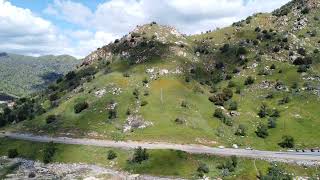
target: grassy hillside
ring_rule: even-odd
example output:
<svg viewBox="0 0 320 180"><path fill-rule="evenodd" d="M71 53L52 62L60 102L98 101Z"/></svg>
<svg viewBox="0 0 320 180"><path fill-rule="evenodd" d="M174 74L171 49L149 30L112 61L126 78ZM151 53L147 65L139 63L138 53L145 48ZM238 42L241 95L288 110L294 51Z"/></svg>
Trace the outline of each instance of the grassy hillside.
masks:
<svg viewBox="0 0 320 180"><path fill-rule="evenodd" d="M51 56L53 55L37 57L26 56L14 54L1 53L0 58L0 75L1 79L0 84L0 92L6 93L10 95L21 96L29 94L38 90L41 90L54 81L72 69L74 69L79 62L76 58L67 55L57 56Z"/></svg>
<svg viewBox="0 0 320 180"><path fill-rule="evenodd" d="M229 27L197 35L187 36L180 34L172 28L153 23L138 27L132 32L120 39L95 51L86 58L80 68L67 74L62 80L50 86L44 93L31 98L35 100L22 100L13 110L2 115L3 123L13 130L47 134L75 136L121 140L161 141L183 143L194 143L215 146L221 145L230 146L237 144L241 147L253 147L258 149L277 150L284 148L316 148L320 146L320 119L319 103L320 87L320 58L319 47L320 37L317 32L320 21L319 3L313 0L299 1L292 2L271 14L256 14ZM27 111L26 104L34 109L20 118L19 113ZM9 125L13 121L17 122L24 121L16 125ZM281 143L284 137L290 143Z"/></svg>

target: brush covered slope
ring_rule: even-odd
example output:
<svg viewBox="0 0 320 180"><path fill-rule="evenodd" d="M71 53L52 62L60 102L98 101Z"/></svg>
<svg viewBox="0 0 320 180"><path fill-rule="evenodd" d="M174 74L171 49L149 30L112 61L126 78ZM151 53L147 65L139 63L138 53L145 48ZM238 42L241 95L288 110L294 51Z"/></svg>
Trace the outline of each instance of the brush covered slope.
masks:
<svg viewBox="0 0 320 180"><path fill-rule="evenodd" d="M23 96L31 93L36 91L44 89L48 85L72 69L75 69L77 64L80 62L75 58L71 56L66 55L56 56L51 55L36 57L26 56L15 54L4 53L0 53L0 75L1 79L0 84L0 91L7 94L17 96Z"/></svg>
<svg viewBox="0 0 320 180"><path fill-rule="evenodd" d="M179 33L173 28L153 23L137 27L134 31L110 44L98 49L87 57L79 69L69 72L66 76L50 86L45 93L37 95L30 100L19 101L14 109L2 115L3 120L14 114L27 102L33 107L38 107L18 125L8 125L11 121L6 121L7 127L19 131L27 131L35 133L121 140L161 141L179 143L194 143L216 146L220 145L231 146L235 144L241 147L253 147L258 149L277 150L281 148L314 148L320 146L320 113L319 109L320 83L320 37L319 33L320 17L319 2L312 0L305 1L295 0L270 14L256 14L229 27L192 36L187 36Z"/></svg>

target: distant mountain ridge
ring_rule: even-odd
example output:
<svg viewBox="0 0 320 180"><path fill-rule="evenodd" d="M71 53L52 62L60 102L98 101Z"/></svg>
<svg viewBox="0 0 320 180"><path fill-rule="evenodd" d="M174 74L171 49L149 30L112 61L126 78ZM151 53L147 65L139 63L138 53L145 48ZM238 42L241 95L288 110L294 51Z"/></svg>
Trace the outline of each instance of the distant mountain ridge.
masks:
<svg viewBox="0 0 320 180"><path fill-rule="evenodd" d="M0 92L1 92L18 96L23 96L42 89L55 80L69 71L75 68L80 61L74 57L67 55L58 55L60 56L48 55L36 57L2 52L0 54L0 75L1 79L0 84Z"/></svg>

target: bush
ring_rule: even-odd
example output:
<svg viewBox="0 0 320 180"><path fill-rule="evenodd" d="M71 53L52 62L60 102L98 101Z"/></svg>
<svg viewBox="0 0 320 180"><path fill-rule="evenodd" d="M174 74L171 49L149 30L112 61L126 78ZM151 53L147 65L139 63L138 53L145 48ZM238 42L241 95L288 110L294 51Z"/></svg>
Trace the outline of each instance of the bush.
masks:
<svg viewBox="0 0 320 180"><path fill-rule="evenodd" d="M228 44L224 44L223 47L220 48L221 53L225 53L229 51L230 47L230 45Z"/></svg>
<svg viewBox="0 0 320 180"><path fill-rule="evenodd" d="M301 73L309 71L308 70L308 66L304 65L300 65L297 70L297 72Z"/></svg>
<svg viewBox="0 0 320 180"><path fill-rule="evenodd" d="M279 147L280 146L283 148L293 148L294 146L294 138L290 136L283 136L282 138L282 142L279 143Z"/></svg>
<svg viewBox="0 0 320 180"><path fill-rule="evenodd" d="M52 142L51 142L47 144L44 150L43 159L44 163L49 163L51 162L56 150L55 144Z"/></svg>
<svg viewBox="0 0 320 180"><path fill-rule="evenodd" d="M117 109L115 108L113 109L109 109L108 112L108 119L116 119L118 115L117 114Z"/></svg>
<svg viewBox="0 0 320 180"><path fill-rule="evenodd" d="M140 92L139 91L136 87L133 92L133 96L134 95L136 99L139 99Z"/></svg>
<svg viewBox="0 0 320 180"><path fill-rule="evenodd" d="M262 104L260 107L260 109L258 113L258 116L261 118L263 118L267 116L268 115L267 110L267 105L266 104Z"/></svg>
<svg viewBox="0 0 320 180"><path fill-rule="evenodd" d="M229 106L229 110L234 111L236 111L238 108L238 103L236 101L232 101Z"/></svg>
<svg viewBox="0 0 320 180"><path fill-rule="evenodd" d="M187 108L187 103L184 99L181 103L181 107Z"/></svg>
<svg viewBox="0 0 320 180"><path fill-rule="evenodd" d="M89 107L89 104L86 102L85 101L77 103L74 107L74 111L76 114L81 113L81 112Z"/></svg>
<svg viewBox="0 0 320 180"><path fill-rule="evenodd" d="M254 81L255 81L253 77L249 76L250 77L246 77L248 78L246 79L244 84L246 85L250 85L254 83Z"/></svg>
<svg viewBox="0 0 320 180"><path fill-rule="evenodd" d="M184 124L185 122L185 120L181 118L176 118L175 121L176 124Z"/></svg>
<svg viewBox="0 0 320 180"><path fill-rule="evenodd" d="M256 131L256 135L261 138L265 138L269 135L267 126L262 124L259 124Z"/></svg>
<svg viewBox="0 0 320 180"><path fill-rule="evenodd" d="M307 55L306 54L306 50L304 48L300 48L297 50L298 54L299 54L303 56Z"/></svg>
<svg viewBox="0 0 320 180"><path fill-rule="evenodd" d="M292 176L288 173L284 171L281 167L275 164L272 165L272 166L268 168L268 171L266 175L262 175L260 178L260 180L292 180Z"/></svg>
<svg viewBox="0 0 320 180"><path fill-rule="evenodd" d="M141 104L141 106L145 106L149 103L146 101L142 101Z"/></svg>
<svg viewBox="0 0 320 180"><path fill-rule="evenodd" d="M18 152L17 149L9 149L7 153L9 159L10 158L14 158L18 156Z"/></svg>
<svg viewBox="0 0 320 180"><path fill-rule="evenodd" d="M242 55L246 55L248 53L246 48L244 47L239 47L237 50L237 56Z"/></svg>
<svg viewBox="0 0 320 180"><path fill-rule="evenodd" d="M47 115L46 122L48 124L50 124L56 122L58 119L59 118L55 115L49 115L48 117Z"/></svg>
<svg viewBox="0 0 320 180"><path fill-rule="evenodd" d="M197 172L202 173L209 173L209 169L207 165L203 163L200 163L197 169Z"/></svg>
<svg viewBox="0 0 320 180"><path fill-rule="evenodd" d="M238 158L235 156L231 156L231 158L226 161L227 162L221 164L217 166L218 169L227 170L229 172L234 172L237 167L238 163Z"/></svg>
<svg viewBox="0 0 320 180"><path fill-rule="evenodd" d="M217 108L214 113L214 117L218 118L219 119L223 119L225 117L223 113L223 110L219 108Z"/></svg>
<svg viewBox="0 0 320 180"><path fill-rule="evenodd" d="M301 13L304 14L308 14L310 11L311 10L307 7L303 9L302 9Z"/></svg>
<svg viewBox="0 0 320 180"><path fill-rule="evenodd" d="M281 105L286 104L290 102L290 98L287 96L284 97L284 98L279 101L279 105Z"/></svg>
<svg viewBox="0 0 320 180"><path fill-rule="evenodd" d="M110 160L112 160L116 158L117 156L117 155L113 150L109 150L107 155L107 159Z"/></svg>
<svg viewBox="0 0 320 180"><path fill-rule="evenodd" d="M146 149L141 149L143 148L139 147L135 149L134 152L133 157L131 161L131 162L135 163L139 163L139 164L144 161L147 160L148 160L149 156L149 154L148 154Z"/></svg>
<svg viewBox="0 0 320 180"><path fill-rule="evenodd" d="M240 136L245 136L246 134L246 127L242 124L240 124L237 129L235 133L235 135Z"/></svg>
<svg viewBox="0 0 320 180"><path fill-rule="evenodd" d="M272 70L276 69L276 68L275 64L272 64L270 68L270 69L274 69Z"/></svg>
<svg viewBox="0 0 320 180"><path fill-rule="evenodd" d="M268 127L269 129L276 128L276 119L274 118L269 118L268 121Z"/></svg>
<svg viewBox="0 0 320 180"><path fill-rule="evenodd" d="M236 86L235 82L231 81L229 81L228 86L228 88L232 88Z"/></svg>

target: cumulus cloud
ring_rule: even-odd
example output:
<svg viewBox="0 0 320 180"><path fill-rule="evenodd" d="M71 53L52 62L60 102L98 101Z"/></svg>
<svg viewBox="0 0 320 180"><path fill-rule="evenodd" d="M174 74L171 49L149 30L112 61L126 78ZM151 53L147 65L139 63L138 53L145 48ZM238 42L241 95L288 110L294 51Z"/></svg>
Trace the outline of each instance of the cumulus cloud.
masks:
<svg viewBox="0 0 320 180"><path fill-rule="evenodd" d="M97 48L108 43L114 39L120 37L133 29L137 25L148 23L152 21L177 27L179 31L189 34L197 33L218 27L229 25L250 15L257 12L269 12L290 0L279 0L275 1L257 0L183 0L111 0L98 4L96 8L92 10L78 1L70 0L54 0L42 11L49 16L55 17L59 21L63 21L74 25L79 29L66 29L43 18L36 15L27 9L17 7L5 0L0 0L0 39L2 43L0 45L0 51L6 51L24 54L42 55L45 54L69 54L79 57L83 57Z"/></svg>

